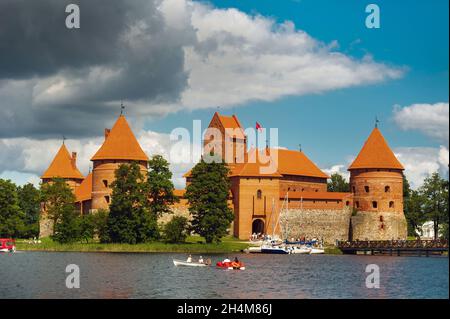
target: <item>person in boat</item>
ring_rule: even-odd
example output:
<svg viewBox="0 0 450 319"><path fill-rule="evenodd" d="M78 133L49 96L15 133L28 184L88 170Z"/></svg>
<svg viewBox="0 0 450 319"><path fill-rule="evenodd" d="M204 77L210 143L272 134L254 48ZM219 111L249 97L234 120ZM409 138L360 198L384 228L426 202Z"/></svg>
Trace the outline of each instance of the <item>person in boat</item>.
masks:
<svg viewBox="0 0 450 319"><path fill-rule="evenodd" d="M227 263L231 262L229 258L226 258L223 262L223 263Z"/></svg>
<svg viewBox="0 0 450 319"><path fill-rule="evenodd" d="M192 257L190 254L187 259L187 262L190 263L192 262Z"/></svg>
<svg viewBox="0 0 450 319"><path fill-rule="evenodd" d="M236 256L234 260L231 264L231 266L235 269L241 268L240 267L240 263L237 257Z"/></svg>
<svg viewBox="0 0 450 319"><path fill-rule="evenodd" d="M201 255L198 261L198 263L204 263L203 257Z"/></svg>

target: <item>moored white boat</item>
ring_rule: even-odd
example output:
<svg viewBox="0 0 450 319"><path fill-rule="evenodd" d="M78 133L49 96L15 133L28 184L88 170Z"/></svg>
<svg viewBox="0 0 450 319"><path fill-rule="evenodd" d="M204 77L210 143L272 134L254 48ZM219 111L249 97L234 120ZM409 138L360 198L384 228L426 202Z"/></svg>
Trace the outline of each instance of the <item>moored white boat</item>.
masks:
<svg viewBox="0 0 450 319"><path fill-rule="evenodd" d="M261 253L261 251L262 247L260 246L250 246L252 247L248 247L247 251L250 253Z"/></svg>
<svg viewBox="0 0 450 319"><path fill-rule="evenodd" d="M179 260L173 259L173 262L175 266L183 266L200 267L204 267L209 266L208 264L196 262L188 262L184 260Z"/></svg>
<svg viewBox="0 0 450 319"><path fill-rule="evenodd" d="M322 248L311 248L310 254L324 254L325 252L326 251Z"/></svg>
<svg viewBox="0 0 450 319"><path fill-rule="evenodd" d="M271 246L265 245L261 247L261 253L270 254L288 254L290 253L289 250L283 247L279 246Z"/></svg>
<svg viewBox="0 0 450 319"><path fill-rule="evenodd" d="M310 253L312 249L307 247L299 247L295 246L291 248L291 254L310 254Z"/></svg>

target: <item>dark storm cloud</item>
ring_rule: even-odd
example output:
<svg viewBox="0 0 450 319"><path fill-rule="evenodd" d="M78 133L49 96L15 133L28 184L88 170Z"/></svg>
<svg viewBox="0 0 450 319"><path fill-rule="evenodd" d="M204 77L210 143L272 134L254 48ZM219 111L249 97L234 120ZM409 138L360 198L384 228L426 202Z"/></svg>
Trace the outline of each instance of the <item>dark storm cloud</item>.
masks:
<svg viewBox="0 0 450 319"><path fill-rule="evenodd" d="M36 1L22 0L1 0L0 5L0 50L2 57L0 61L0 77L16 79L36 75L40 76L52 74L63 68L76 68L99 64L109 63L117 57L118 34L126 27L126 17L124 13L130 10L125 1L86 1L40 0ZM67 29L65 25L66 14L65 9L69 3L76 3L81 7L82 26L79 30Z"/></svg>
<svg viewBox="0 0 450 319"><path fill-rule="evenodd" d="M183 45L194 38L194 30L175 31L165 24L164 18L157 9L159 1L143 0L124 1L120 0L40 0L36 1L14 0L0 0L0 137L49 137L66 133L74 137L98 135L105 123L110 123L117 115L119 107L116 101L134 102L149 106L147 110L128 110L129 114L159 114L160 110L152 111L151 106L157 103L176 103L187 84L187 76L184 70L184 60ZM65 25L65 7L71 3L79 4L81 15L81 29L67 29ZM65 83L64 90L58 90L58 83Z"/></svg>

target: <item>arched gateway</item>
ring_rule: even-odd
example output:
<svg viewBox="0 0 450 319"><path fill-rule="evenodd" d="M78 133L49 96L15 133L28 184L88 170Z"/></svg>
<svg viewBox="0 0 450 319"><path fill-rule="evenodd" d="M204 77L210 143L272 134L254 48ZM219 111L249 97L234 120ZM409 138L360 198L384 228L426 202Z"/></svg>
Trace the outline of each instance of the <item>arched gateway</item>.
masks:
<svg viewBox="0 0 450 319"><path fill-rule="evenodd" d="M257 233L255 234L261 233L259 234L264 234L264 221L260 219L255 219L252 224L252 233Z"/></svg>

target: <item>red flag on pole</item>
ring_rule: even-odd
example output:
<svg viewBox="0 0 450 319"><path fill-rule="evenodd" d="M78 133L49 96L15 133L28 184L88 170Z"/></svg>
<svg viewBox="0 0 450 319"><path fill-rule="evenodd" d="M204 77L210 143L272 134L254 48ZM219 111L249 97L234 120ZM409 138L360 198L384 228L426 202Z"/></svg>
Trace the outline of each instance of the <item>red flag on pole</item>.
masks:
<svg viewBox="0 0 450 319"><path fill-rule="evenodd" d="M261 131L262 131L262 127L257 121L256 123L256 130Z"/></svg>

